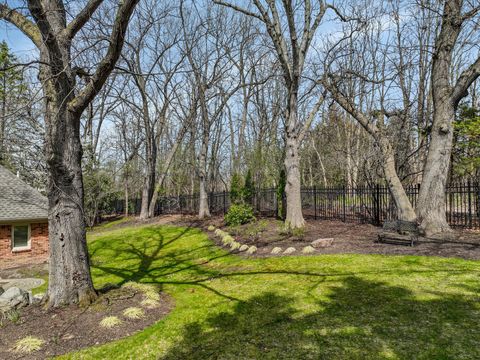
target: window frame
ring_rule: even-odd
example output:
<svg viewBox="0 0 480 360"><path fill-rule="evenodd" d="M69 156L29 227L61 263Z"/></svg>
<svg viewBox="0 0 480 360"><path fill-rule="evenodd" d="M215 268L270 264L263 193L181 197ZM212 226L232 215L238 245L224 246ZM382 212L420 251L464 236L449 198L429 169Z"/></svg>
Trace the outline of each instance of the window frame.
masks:
<svg viewBox="0 0 480 360"><path fill-rule="evenodd" d="M11 240L12 252L18 252L31 250L31 228L30 224L20 223L18 224L12 224L11 227ZM28 237L26 246L15 246L15 227L19 227L21 226L27 226L28 231L27 232L27 237Z"/></svg>

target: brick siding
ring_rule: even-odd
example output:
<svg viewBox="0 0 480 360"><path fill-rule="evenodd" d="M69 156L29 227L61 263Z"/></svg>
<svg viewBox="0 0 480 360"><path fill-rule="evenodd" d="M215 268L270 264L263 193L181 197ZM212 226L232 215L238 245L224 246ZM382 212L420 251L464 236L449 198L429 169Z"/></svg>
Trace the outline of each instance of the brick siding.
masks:
<svg viewBox="0 0 480 360"><path fill-rule="evenodd" d="M12 225L0 225L0 268L7 268L31 264L41 263L47 261L48 257L48 222L42 223L30 223L30 238L31 244L30 249L16 252L12 251L12 243L11 239Z"/></svg>

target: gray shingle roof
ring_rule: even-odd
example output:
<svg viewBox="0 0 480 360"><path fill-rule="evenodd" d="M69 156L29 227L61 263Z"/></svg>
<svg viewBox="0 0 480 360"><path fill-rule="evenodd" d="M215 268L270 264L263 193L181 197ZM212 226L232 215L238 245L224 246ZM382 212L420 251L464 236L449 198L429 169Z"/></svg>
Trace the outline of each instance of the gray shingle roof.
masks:
<svg viewBox="0 0 480 360"><path fill-rule="evenodd" d="M15 175L0 165L0 222L28 220L42 220L48 218L48 203L47 198L42 195L36 190L24 182Z"/></svg>

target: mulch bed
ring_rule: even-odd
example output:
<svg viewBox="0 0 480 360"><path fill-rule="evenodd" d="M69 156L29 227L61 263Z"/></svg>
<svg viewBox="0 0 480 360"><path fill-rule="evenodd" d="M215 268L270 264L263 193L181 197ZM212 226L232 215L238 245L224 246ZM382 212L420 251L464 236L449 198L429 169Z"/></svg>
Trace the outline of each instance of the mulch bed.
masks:
<svg viewBox="0 0 480 360"><path fill-rule="evenodd" d="M250 234L252 230L252 224L243 225L233 231L225 226L221 215L204 220L198 220L195 216L185 215L165 215L144 221L134 219L130 222L122 223L118 227L148 224L168 224L180 226L195 227L205 230L216 244L222 246L220 240L206 229L210 224L229 232L240 244L255 245L258 249L254 256L260 257L277 256L270 253L274 246L284 249L291 246L298 250L292 255L302 255L301 248L310 245L312 241L321 238L335 238L331 247L316 249L315 253L306 255L325 254L357 253L363 254L402 255L412 255L454 257L480 261L480 231L456 229L455 234L446 240L422 238L414 247L399 245L375 243L381 228L368 224L351 223L338 221L308 219L303 236L294 236L286 234L282 234L280 230L281 222L271 218L258 219L266 225L262 231L254 236Z"/></svg>
<svg viewBox="0 0 480 360"><path fill-rule="evenodd" d="M207 231L207 226L211 224L228 232L241 244L255 245L258 249L253 257L286 256L281 254L275 255L270 254L273 247L280 247L284 250L288 247L295 247L297 251L293 255L341 254L346 253L396 255L415 255L449 257L454 257L475 260L480 260L480 231L473 231L457 230L449 240L431 239L422 238L414 247L399 245L375 243L381 228L369 224L345 223L340 221L314 220L308 219L304 233L300 236L289 235L281 232L281 222L271 218L260 219L264 226L246 224L232 230L224 226L222 217L216 217L203 221L199 221L192 217L169 217L171 223L185 226L189 225L201 228L208 232L211 239L218 245L222 246L220 239L211 232ZM325 248L318 248L313 254L302 254L303 247L310 245L312 241L320 238L334 238L333 244ZM263 230L255 234L258 229ZM165 222L164 218L161 222Z"/></svg>
<svg viewBox="0 0 480 360"><path fill-rule="evenodd" d="M131 335L153 324L165 316L173 307L173 300L165 294L160 293L160 301L157 307L150 309L143 308L146 316L138 319L127 319L122 313L127 307L142 307L140 303L143 298L143 294L136 290L120 288L108 291L100 296L96 303L87 308L80 308L76 306L70 306L56 309L46 310L40 305L33 305L20 310L20 319L14 323L6 321L0 329L0 359L44 359L92 346L102 344ZM28 336L36 337L45 341L41 350L25 355L12 350L17 340ZM112 328L101 327L100 322L104 317L113 315L121 319L122 323Z"/></svg>

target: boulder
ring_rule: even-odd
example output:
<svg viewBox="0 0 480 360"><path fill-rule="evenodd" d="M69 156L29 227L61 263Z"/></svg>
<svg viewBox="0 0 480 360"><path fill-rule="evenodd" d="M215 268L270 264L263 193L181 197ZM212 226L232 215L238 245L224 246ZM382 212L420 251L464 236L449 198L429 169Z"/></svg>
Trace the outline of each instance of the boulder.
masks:
<svg viewBox="0 0 480 360"><path fill-rule="evenodd" d="M312 242L311 245L315 248L322 248L331 246L333 244L334 238L321 238Z"/></svg>
<svg viewBox="0 0 480 360"><path fill-rule="evenodd" d="M0 297L0 312L3 312L24 307L29 305L30 301L29 300L30 297L28 292L17 287L11 287L3 293Z"/></svg>

